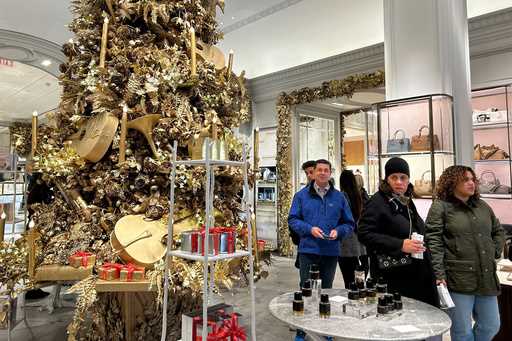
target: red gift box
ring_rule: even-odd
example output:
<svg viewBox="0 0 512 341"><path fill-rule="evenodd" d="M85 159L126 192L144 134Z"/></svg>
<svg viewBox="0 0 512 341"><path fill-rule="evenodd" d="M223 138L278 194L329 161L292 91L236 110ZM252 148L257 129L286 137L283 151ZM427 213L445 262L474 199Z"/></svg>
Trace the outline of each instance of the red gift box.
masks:
<svg viewBox="0 0 512 341"><path fill-rule="evenodd" d="M220 250L220 234L218 228L211 228L209 231L209 255L218 255ZM202 256L203 255L205 254L205 240L206 232L203 228L200 235L199 242Z"/></svg>
<svg viewBox="0 0 512 341"><path fill-rule="evenodd" d="M216 322L212 321L207 321L208 334L207 335L207 341L228 341L228 336L229 336L228 332L224 329L219 327ZM193 320L194 325L192 339L195 341L202 341L202 331L201 327L203 326L202 319L201 317L195 317Z"/></svg>
<svg viewBox="0 0 512 341"><path fill-rule="evenodd" d="M221 329L225 331L225 332L229 337L229 341L246 341L247 337L245 329L239 325L238 320L238 316L236 313L232 313L230 318L223 321L223 325Z"/></svg>

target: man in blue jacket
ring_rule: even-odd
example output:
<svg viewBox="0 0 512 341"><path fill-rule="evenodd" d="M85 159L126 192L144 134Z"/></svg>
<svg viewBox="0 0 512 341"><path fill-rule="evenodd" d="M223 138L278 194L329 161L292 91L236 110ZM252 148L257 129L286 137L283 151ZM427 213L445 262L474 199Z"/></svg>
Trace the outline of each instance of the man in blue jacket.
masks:
<svg viewBox="0 0 512 341"><path fill-rule="evenodd" d="M313 181L307 186L295 194L289 214L288 223L292 230L296 232L300 237L299 249L300 267L300 280L301 288L309 276L309 270L312 263L319 266L322 288L331 288L335 275L338 257L340 253L340 240L353 231L355 223L346 197L329 183L331 176L331 165L329 161L321 159L316 161Z"/></svg>

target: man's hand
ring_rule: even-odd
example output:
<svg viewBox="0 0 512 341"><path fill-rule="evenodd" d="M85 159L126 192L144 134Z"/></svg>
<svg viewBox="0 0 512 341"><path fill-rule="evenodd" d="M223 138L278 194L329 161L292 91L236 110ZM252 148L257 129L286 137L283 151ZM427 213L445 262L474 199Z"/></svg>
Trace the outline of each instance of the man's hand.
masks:
<svg viewBox="0 0 512 341"><path fill-rule="evenodd" d="M411 253L409 254L416 253L420 253L425 251L427 249L423 246L423 242L417 240L405 239L403 242L402 248L401 250L405 253Z"/></svg>
<svg viewBox="0 0 512 341"><path fill-rule="evenodd" d="M436 280L436 285L442 284L443 285L446 287L447 285L446 280L442 279L443 280Z"/></svg>
<svg viewBox="0 0 512 341"><path fill-rule="evenodd" d="M315 226L311 228L311 234L316 238L324 239L323 237L323 233L321 229L321 228Z"/></svg>
<svg viewBox="0 0 512 341"><path fill-rule="evenodd" d="M329 237L334 240L337 239L338 233L337 235L337 230L333 229L334 230L331 230Z"/></svg>

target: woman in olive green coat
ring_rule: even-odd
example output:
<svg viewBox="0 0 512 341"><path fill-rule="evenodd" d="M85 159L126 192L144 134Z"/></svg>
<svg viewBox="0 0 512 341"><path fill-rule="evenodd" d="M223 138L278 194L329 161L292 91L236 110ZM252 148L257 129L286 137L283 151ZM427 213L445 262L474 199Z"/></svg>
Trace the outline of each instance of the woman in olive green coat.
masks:
<svg viewBox="0 0 512 341"><path fill-rule="evenodd" d="M475 173L469 166L451 166L444 171L439 180L437 187L437 198L431 206L426 222L426 243L432 254L432 262L437 284L446 285L456 306L447 310L452 320L451 337L453 341L490 341L499 330L500 324L497 296L500 291L500 286L496 273L496 258L500 257L504 244L504 231L490 206L479 198ZM472 328L472 317L476 322Z"/></svg>

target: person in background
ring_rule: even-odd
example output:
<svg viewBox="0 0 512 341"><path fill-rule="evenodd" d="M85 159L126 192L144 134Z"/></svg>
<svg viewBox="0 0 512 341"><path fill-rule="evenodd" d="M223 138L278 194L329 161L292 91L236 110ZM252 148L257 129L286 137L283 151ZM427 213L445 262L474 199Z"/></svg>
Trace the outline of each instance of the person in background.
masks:
<svg viewBox="0 0 512 341"><path fill-rule="evenodd" d="M316 161L312 160L311 160L304 162L302 165L302 169L306 175L307 181L308 184L315 179L314 178L314 171L316 163ZM300 237L289 225L289 230L290 236L294 245L298 246L300 242ZM299 253L297 252L296 260L294 265L298 269L300 269L299 260Z"/></svg>
<svg viewBox="0 0 512 341"><path fill-rule="evenodd" d="M437 184L436 198L429 211L426 222L426 243L432 254L432 261L437 283L447 286L455 307L448 310L452 323L450 332L452 341L490 341L499 332L500 320L497 298L500 292L500 285L497 277L495 260L501 256L505 241L504 231L490 206L479 197L475 172L468 166L451 166L444 171ZM472 327L472 319L475 323Z"/></svg>
<svg viewBox="0 0 512 341"><path fill-rule="evenodd" d="M404 159L394 157L388 160L385 166L385 179L380 183L379 191L372 196L365 206L358 227L359 240L365 245L370 256L371 278L381 278L388 284L388 292L393 293L397 292L404 296L412 298L439 307L439 302L435 280L430 261L430 255L421 241L411 239L412 233L425 234L424 222L418 213L412 200L413 188L409 181L410 176L409 165ZM386 261L391 259L399 261L397 265L389 267ZM412 258L410 254L421 254L423 259Z"/></svg>
<svg viewBox="0 0 512 341"><path fill-rule="evenodd" d="M332 288L338 257L340 253L340 240L354 231L354 222L349 205L344 195L328 183L331 176L331 165L328 160L321 159L316 161L314 173L314 180L307 186L295 194L289 214L288 221L289 227L300 236L299 250L300 276L300 286L302 287L305 281L310 278L309 273L311 264L318 265L323 288ZM303 331L297 329L296 341L303 341L305 336Z"/></svg>
<svg viewBox="0 0 512 341"><path fill-rule="evenodd" d="M356 178L351 170L343 170L340 176L340 190L346 195L355 223L355 230L341 241L341 252L338 261L339 266L342 273L345 287L348 289L350 284L355 281L354 270L359 269L365 271L365 275L368 275L369 266L369 262L365 247L360 243L356 234L358 221L361 215L364 204L367 200L363 195L357 183Z"/></svg>

